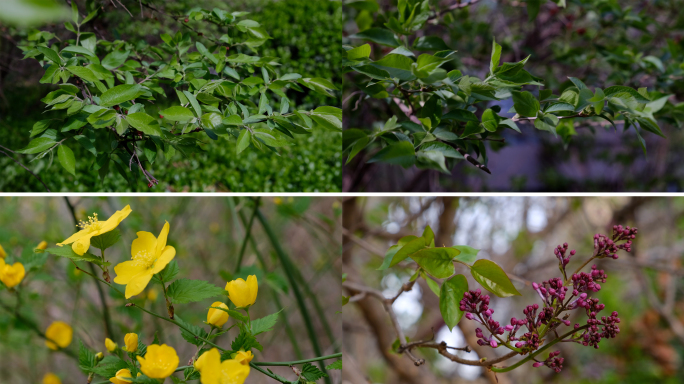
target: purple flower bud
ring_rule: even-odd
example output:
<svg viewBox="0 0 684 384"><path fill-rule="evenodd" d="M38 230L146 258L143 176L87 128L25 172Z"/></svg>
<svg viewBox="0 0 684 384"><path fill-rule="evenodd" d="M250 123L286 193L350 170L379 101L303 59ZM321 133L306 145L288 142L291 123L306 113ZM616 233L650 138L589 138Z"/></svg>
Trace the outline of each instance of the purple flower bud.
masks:
<svg viewBox="0 0 684 384"><path fill-rule="evenodd" d="M534 368L542 366L545 364L542 362L535 362L533 365L533 367L536 367Z"/></svg>

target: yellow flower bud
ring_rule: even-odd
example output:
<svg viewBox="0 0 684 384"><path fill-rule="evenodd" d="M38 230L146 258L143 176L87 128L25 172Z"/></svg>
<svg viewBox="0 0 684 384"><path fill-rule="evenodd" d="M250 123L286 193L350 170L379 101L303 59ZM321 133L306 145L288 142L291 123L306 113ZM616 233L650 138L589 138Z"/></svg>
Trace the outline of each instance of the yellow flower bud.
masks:
<svg viewBox="0 0 684 384"><path fill-rule="evenodd" d="M115 377L110 378L110 382L114 383L115 384L122 384L131 383L132 381L131 382L132 375L129 369L122 369L118 371L117 371L115 375Z"/></svg>
<svg viewBox="0 0 684 384"><path fill-rule="evenodd" d="M137 351L138 345L138 335L134 333L127 333L124 338L125 348L127 352L133 353Z"/></svg>
<svg viewBox="0 0 684 384"><path fill-rule="evenodd" d="M140 364L140 371L148 377L156 379L164 379L172 375L179 364L179 358L174 348L170 347L165 344L159 345L154 344L148 347L145 357L137 356L137 359Z"/></svg>
<svg viewBox="0 0 684 384"><path fill-rule="evenodd" d="M102 352L98 352L95 356L97 362L98 360L98 362L104 359L104 354Z"/></svg>
<svg viewBox="0 0 684 384"><path fill-rule="evenodd" d="M2 246L1 244L0 247L0 258L4 259L7 255L3 247Z"/></svg>
<svg viewBox="0 0 684 384"><path fill-rule="evenodd" d="M42 382L44 384L62 384L61 380L58 376L53 373L48 373L44 375Z"/></svg>
<svg viewBox="0 0 684 384"><path fill-rule="evenodd" d="M117 348L118 347L117 343L116 343L109 338L106 338L105 341L105 345L106 349L110 352L114 352Z"/></svg>
<svg viewBox="0 0 684 384"><path fill-rule="evenodd" d="M147 299L150 301L156 301L158 294L157 290L153 289L150 289L147 294Z"/></svg>
<svg viewBox="0 0 684 384"><path fill-rule="evenodd" d="M245 351L238 351L235 356L234 359L240 363L244 365L249 365L253 358L254 357L251 351L243 352Z"/></svg>
<svg viewBox="0 0 684 384"><path fill-rule="evenodd" d="M55 321L48 327L45 333L47 339L46 344L47 347L53 350L57 350L61 348L65 348L69 346L72 340L73 335L73 331L72 327L68 324L64 322L60 321Z"/></svg>
<svg viewBox="0 0 684 384"><path fill-rule="evenodd" d="M45 250L47 248L48 244L46 241L42 241L37 245L36 249Z"/></svg>
<svg viewBox="0 0 684 384"><path fill-rule="evenodd" d="M209 308L207 316L207 323L216 327L220 328L226 323L229 318L229 314L226 312L219 309ZM212 304L211 307L218 307L226 309L229 309L227 305L223 302L217 301Z"/></svg>
<svg viewBox="0 0 684 384"><path fill-rule="evenodd" d="M25 276L25 270L24 266L20 262L16 262L12 265L6 264L4 259L0 259L0 281L6 285L8 289L10 289L20 284Z"/></svg>
<svg viewBox="0 0 684 384"><path fill-rule="evenodd" d="M255 275L249 275L246 281L241 278L231 281L226 284L225 289L229 294L229 298L236 307L243 308L253 305L256 300L258 291L258 283Z"/></svg>

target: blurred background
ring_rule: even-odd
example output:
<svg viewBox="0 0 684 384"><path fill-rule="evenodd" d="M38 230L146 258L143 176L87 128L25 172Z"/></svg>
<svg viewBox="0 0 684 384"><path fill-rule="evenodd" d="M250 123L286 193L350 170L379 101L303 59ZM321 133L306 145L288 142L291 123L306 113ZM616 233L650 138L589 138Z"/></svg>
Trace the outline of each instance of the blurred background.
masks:
<svg viewBox="0 0 684 384"><path fill-rule="evenodd" d="M495 261L507 272L522 295L503 299L492 295L490 307L495 310L495 319L504 323L513 316L520 318L524 307L541 301L530 284L560 276L553 248L565 242L578 251L569 268L580 265L577 258L593 251L593 234L608 233L614 224L634 226L640 230L630 254L621 254L618 260L599 260L595 263L609 275L607 281L596 295L610 312L617 310L621 319L619 335L614 339L603 339L598 350L572 343L560 343L561 357L565 358L563 371L558 374L546 367L535 368L526 364L510 372L494 375L478 367L460 365L444 358L431 349L413 349L414 354L428 362L416 368L408 357L393 353L390 348L396 337L387 314L378 300L368 297L343 306L344 354L344 382L349 384L374 383L500 383L680 383L684 373L684 290L682 262L684 258L684 198L609 197L349 197L344 202L344 218L343 270L347 280L380 290L388 297L395 295L415 270L415 264L410 261L404 266L378 271L386 250L402 236L420 235L427 224L434 229L436 246L467 245L479 249L479 257ZM423 278L412 290L402 294L393 306L402 329L410 340L428 340L434 333L436 342L446 341L449 346L463 347L468 344L474 352L457 352L468 360L505 355L508 350L479 347L474 332L476 323L465 318L450 332L441 318L438 298L425 283ZM471 289L479 285L467 274ZM466 272L462 265L456 264L456 273ZM519 358L514 358L501 365L506 366Z"/></svg>
<svg viewBox="0 0 684 384"><path fill-rule="evenodd" d="M86 383L86 377L78 368L78 362L63 353L50 351L31 328L32 323L43 332L52 321L60 320L68 323L74 328L74 338L68 349L77 352L79 339L92 350L107 353L103 342L108 332L103 319L103 309L98 290L102 288L111 321L112 339L122 346L125 333L136 332L145 344L151 345L156 331L160 340L176 349L183 367L195 353L196 347L183 340L178 327L146 314L135 308L126 308L120 295L75 268L68 260L49 255L43 266L28 270L34 249L40 241L46 240L51 248L74 232L75 226L65 198L29 198L1 197L0 202L0 243L9 256L27 265L27 276L19 287L20 306L16 295L0 288L0 381L4 383L40 383L45 372L53 372L61 377L63 383ZM263 352L255 351L255 361L293 361L317 356L283 266L257 217L254 221L240 272L235 274L237 259L245 234L245 224L250 219L253 209L252 198L176 198L114 197L102 198L70 197L70 203L80 219L97 212L102 220L129 203L133 213L119 225L122 240L107 250L107 259L114 264L130 259L130 247L137 231L150 231L157 237L166 219L170 224L168 243L176 248L176 260L180 269L179 278L202 279L220 287L235 278L255 274L259 282L258 298L250 314L254 320L284 309L273 331L259 335L257 339L263 346ZM339 255L341 247L340 221L341 204L337 198L262 198L260 209L284 251L299 271L296 279L315 333L315 342L323 355L337 353L341 347L341 268ZM176 315L186 322L205 329L207 309L217 298L194 303L175 305ZM151 282L143 293L134 298L136 304L161 315L167 313L160 285ZM246 383L264 384L276 382L253 369ZM234 329L214 341L222 347L229 347L238 332ZM295 376L290 367L270 367L275 373L294 380ZM340 371L330 371L331 384L340 383ZM230 318L224 329L234 323ZM87 271L86 263L78 263ZM17 320L17 312L25 321Z"/></svg>
<svg viewBox="0 0 684 384"><path fill-rule="evenodd" d="M452 49L458 51L444 69L459 69L463 74L485 78L488 72L493 39L503 46L501 62L516 62L531 54L525 68L532 74L544 79L546 89L552 89L555 94L571 84L567 76L578 77L591 88L606 88L610 85L627 85L635 88L644 87L670 96L669 103L655 115L667 139L645 132L644 137L648 153L645 157L633 128L623 133L623 122L616 122L617 133L602 119L574 119L576 132L566 149L561 138L537 130L530 124L519 124L522 134L505 129L502 136L506 143L489 142L487 164L493 175L486 174L464 161L458 162L449 175L413 167L407 169L387 164L365 163L374 153L360 153L344 169L343 190L364 192L519 191L663 191L671 192L684 190L683 144L684 100L684 16L679 0L566 0L567 8L559 8L553 1L537 1L542 6L536 19L530 23L524 0L481 0L470 6L446 13L439 25L427 25L416 36L439 36ZM346 119L344 127L369 129L402 112L384 100L368 100L357 104L354 97L343 106ZM387 18L380 12L372 13L367 8L346 6L343 44L361 45L362 41L347 38L359 30L358 25L381 26ZM348 74L343 100L347 100L362 77ZM454 1L429 0L435 10L446 10ZM392 48L374 44L375 60L390 52ZM378 0L381 10L397 9L395 0ZM500 106L503 113L513 106L511 100L488 103Z"/></svg>
<svg viewBox="0 0 684 384"><path fill-rule="evenodd" d="M153 174L162 182L154 191L244 191L267 192L295 191L299 192L340 191L342 172L341 137L340 133L316 129L312 135L296 135L295 145L281 148L281 156L250 149L236 156L235 141L222 136L218 141L209 140L202 148L207 152L191 154L187 157L176 156L171 161L154 163ZM154 0L149 2L173 15L188 13L193 8L212 9L216 7L230 12L247 11L253 13L248 17L263 24L273 39L257 48L259 55L279 57L281 73L298 73L305 77L321 77L329 79L341 89L340 59L342 52L340 38L342 23L341 1L268 0L225 1L221 0ZM0 17L0 145L13 151L23 148L29 143L29 132L36 121L47 118L42 112L46 105L39 100L58 86L38 83L44 72L34 59L21 60L24 55L18 47L34 41L39 30L51 32L61 39L73 38L74 34L66 30L61 22L47 25L15 26L23 20L30 21L36 12L23 15L20 11L21 0L6 0L6 18ZM150 44L158 44L162 33L175 34L179 27L172 19L143 8L143 16L138 0L100 1L102 10L95 19L84 26L84 31L97 33L98 38L114 39L143 40ZM38 174L53 191L129 191L142 192L150 190L143 181L132 187L117 172L111 172L102 183L97 173L89 169L91 164L77 162L75 177L47 159L30 161L34 157L9 153ZM0 191L44 191L44 186L11 159L0 153ZM299 109L309 110L322 105L339 106L338 99L321 95L307 89L301 93L292 91L287 94ZM73 146L75 157L90 157L84 148ZM211 30L214 25L199 21L193 27L206 31ZM167 104L155 104L161 110L173 104L173 98ZM36 5L57 1L51 0L35 0ZM83 10L86 0L75 0ZM48 15L58 15L55 10L50 9ZM20 15L7 20L15 11ZM60 0L59 5L67 5Z"/></svg>

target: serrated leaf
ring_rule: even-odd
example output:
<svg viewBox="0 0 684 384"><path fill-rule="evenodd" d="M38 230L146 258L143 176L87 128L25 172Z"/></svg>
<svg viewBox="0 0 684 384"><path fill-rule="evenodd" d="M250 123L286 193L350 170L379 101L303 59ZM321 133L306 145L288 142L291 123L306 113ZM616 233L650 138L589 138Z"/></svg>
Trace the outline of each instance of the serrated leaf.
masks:
<svg viewBox="0 0 684 384"><path fill-rule="evenodd" d="M248 351L253 348L255 348L260 351L264 349L259 343L253 335L244 331L240 331L242 332L235 338L231 344L231 348L233 351L237 351L241 349Z"/></svg>
<svg viewBox="0 0 684 384"><path fill-rule="evenodd" d="M326 369L329 370L342 370L342 360L338 360L326 366Z"/></svg>
<svg viewBox="0 0 684 384"><path fill-rule="evenodd" d="M205 281L201 280L180 279L173 282L167 289L167 297L174 303L180 304L184 303L195 302L223 295L224 291L223 289Z"/></svg>
<svg viewBox="0 0 684 384"><path fill-rule="evenodd" d="M305 363L302 367L301 371L304 378L309 381L312 382L324 377L328 377L328 375L315 366L310 363Z"/></svg>
<svg viewBox="0 0 684 384"><path fill-rule="evenodd" d="M91 246L103 250L109 248L113 245L117 243L121 238L119 229L116 228L111 231L102 234L91 238Z"/></svg>
<svg viewBox="0 0 684 384"><path fill-rule="evenodd" d="M269 315L265 317L254 320L252 320L251 325L251 330L253 335L257 335L266 332L271 331L277 322L280 311L273 314Z"/></svg>
<svg viewBox="0 0 684 384"><path fill-rule="evenodd" d="M202 328L186 322L177 315L173 319L188 330L179 327L182 337L187 341L192 344L198 346L200 346L205 342L195 337L198 336L206 339L208 335L206 331Z"/></svg>
<svg viewBox="0 0 684 384"><path fill-rule="evenodd" d="M87 252L82 255L79 255L75 253L70 245L65 245L67 246L59 247L48 248L44 251L56 256L68 258L74 261L83 261L92 262L97 264L101 264L101 259L93 254Z"/></svg>
<svg viewBox="0 0 684 384"><path fill-rule="evenodd" d="M80 339L79 344L78 358L79 368L85 373L90 373L92 368L94 367L96 362L95 359L95 353L86 347Z"/></svg>

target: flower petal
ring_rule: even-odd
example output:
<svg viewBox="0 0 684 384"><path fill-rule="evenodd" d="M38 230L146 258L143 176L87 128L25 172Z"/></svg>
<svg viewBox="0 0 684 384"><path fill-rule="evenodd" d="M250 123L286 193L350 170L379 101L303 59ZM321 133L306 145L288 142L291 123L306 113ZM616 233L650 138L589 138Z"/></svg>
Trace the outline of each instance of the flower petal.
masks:
<svg viewBox="0 0 684 384"><path fill-rule="evenodd" d="M135 277L146 271L148 269L143 265L136 265L135 261L130 260L130 261L123 262L115 266L114 269L116 276L113 281L118 284L125 285L127 284Z"/></svg>
<svg viewBox="0 0 684 384"><path fill-rule="evenodd" d="M60 243L57 243L58 246L62 246L68 244L70 244L80 239L89 233L89 231L84 229L79 231L75 233L65 240Z"/></svg>
<svg viewBox="0 0 684 384"><path fill-rule="evenodd" d="M168 221L167 220L165 224L163 227L157 240L157 254L159 254L163 251L166 246L167 239L170 228Z"/></svg>
<svg viewBox="0 0 684 384"><path fill-rule="evenodd" d="M220 354L217 348L213 348L206 352L199 357L195 363L195 368L200 371L202 384L220 384L222 375L221 368Z"/></svg>
<svg viewBox="0 0 684 384"><path fill-rule="evenodd" d="M149 255L151 260L157 255L156 252L157 239L152 233L143 231L139 231L141 232L137 232L137 238L132 242L131 249L131 254L133 258L140 254L144 254Z"/></svg>
<svg viewBox="0 0 684 384"><path fill-rule="evenodd" d="M108 219L102 224L97 234L97 235L111 231L119 225L121 221L125 219L132 211L129 204L121 210L117 211Z"/></svg>
<svg viewBox="0 0 684 384"><path fill-rule="evenodd" d="M223 372L224 378L223 383L232 384L243 384L248 376L250 371L249 365L244 365L234 359L230 359L222 362L221 365L221 371Z"/></svg>
<svg viewBox="0 0 684 384"><path fill-rule="evenodd" d="M125 295L127 299L138 294L142 292L148 284L154 274L149 270L136 276L131 280L130 280L126 286Z"/></svg>
<svg viewBox="0 0 684 384"><path fill-rule="evenodd" d="M250 292L249 299L250 305L254 304L256 300L258 291L258 283L257 279L255 275L249 275L246 282Z"/></svg>
<svg viewBox="0 0 684 384"><path fill-rule="evenodd" d="M83 255L87 252L90 247L90 242L92 235L90 234L86 234L80 238L72 244L72 250L77 254L82 256Z"/></svg>
<svg viewBox="0 0 684 384"><path fill-rule="evenodd" d="M174 247L170 246L166 246L161 253L160 257L156 261L152 270L153 273L158 273L163 270L170 261L172 261L175 256L176 252Z"/></svg>

